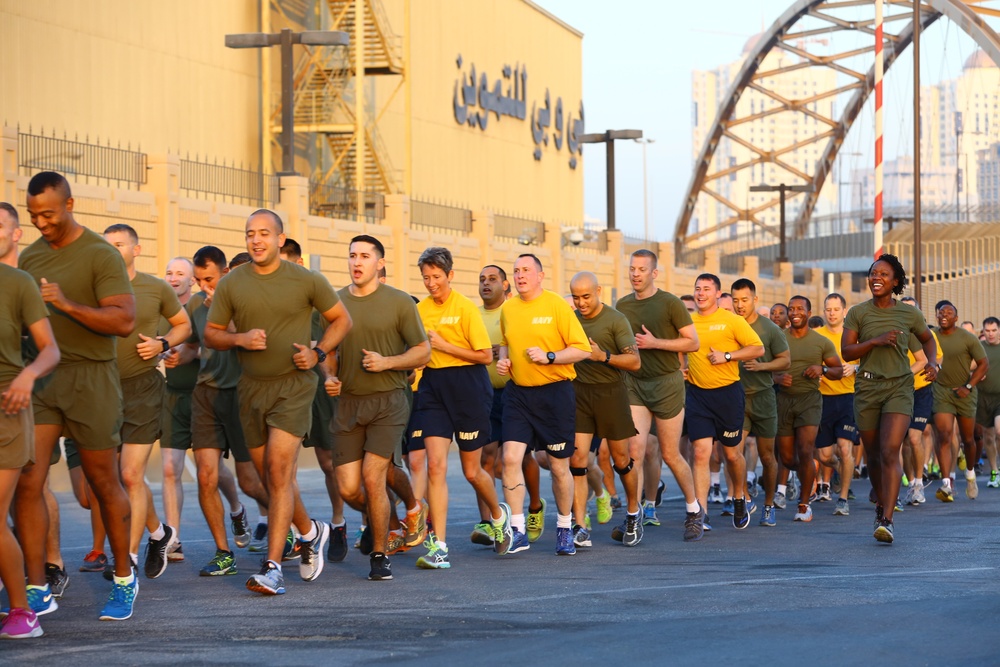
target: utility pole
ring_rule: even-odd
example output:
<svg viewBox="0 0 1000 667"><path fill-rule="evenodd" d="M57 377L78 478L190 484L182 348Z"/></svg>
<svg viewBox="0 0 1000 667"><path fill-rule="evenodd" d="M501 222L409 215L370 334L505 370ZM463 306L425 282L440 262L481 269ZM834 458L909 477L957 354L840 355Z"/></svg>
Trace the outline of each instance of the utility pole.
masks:
<svg viewBox="0 0 1000 667"><path fill-rule="evenodd" d="M607 230L616 230L615 215L615 190L614 167L614 140L637 140L643 138L642 130L609 130L603 133L584 134L578 137L579 143L605 143L607 151L607 165L606 169L607 187Z"/></svg>
<svg viewBox="0 0 1000 667"><path fill-rule="evenodd" d="M780 241L778 262L789 262L786 250L786 211L785 204L787 192L800 193L814 192L815 188L812 184L802 185L787 185L783 183L777 185L754 185L750 187L750 192L779 192L780 197L779 222L779 229Z"/></svg>

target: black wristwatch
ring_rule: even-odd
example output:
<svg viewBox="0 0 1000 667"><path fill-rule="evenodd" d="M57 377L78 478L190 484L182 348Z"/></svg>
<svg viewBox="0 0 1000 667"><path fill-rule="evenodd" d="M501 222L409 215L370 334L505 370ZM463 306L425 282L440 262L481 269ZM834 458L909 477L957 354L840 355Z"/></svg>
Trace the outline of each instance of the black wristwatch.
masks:
<svg viewBox="0 0 1000 667"><path fill-rule="evenodd" d="M324 363L327 358L327 354L323 351L317 346L311 349L317 354L318 359L318 363Z"/></svg>
<svg viewBox="0 0 1000 667"><path fill-rule="evenodd" d="M732 361L731 360L732 357L730 352L725 352L724 354L724 358L726 362Z"/></svg>
<svg viewBox="0 0 1000 667"><path fill-rule="evenodd" d="M158 339L161 341L163 348L163 353L166 353L170 351L171 347L169 343L165 338L162 337Z"/></svg>
<svg viewBox="0 0 1000 667"><path fill-rule="evenodd" d="M556 358L556 353L552 351L549 351L546 356L548 360L548 364L552 364L555 362Z"/></svg>
<svg viewBox="0 0 1000 667"><path fill-rule="evenodd" d="M965 386L965 388L971 392L974 388L974 386L970 383L966 383Z"/></svg>
<svg viewBox="0 0 1000 667"><path fill-rule="evenodd" d="M604 362L606 364L610 364L610 359L611 361L612 354L610 350L606 350L606 358Z"/></svg>

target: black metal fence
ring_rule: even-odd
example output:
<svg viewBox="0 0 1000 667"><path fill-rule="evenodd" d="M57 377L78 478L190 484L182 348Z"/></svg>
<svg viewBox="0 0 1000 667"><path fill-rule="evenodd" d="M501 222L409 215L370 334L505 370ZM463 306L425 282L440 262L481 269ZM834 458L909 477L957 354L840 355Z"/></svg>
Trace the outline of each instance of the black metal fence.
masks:
<svg viewBox="0 0 1000 667"><path fill-rule="evenodd" d="M275 204L280 201L279 180L277 176L258 171L185 159L180 159L180 188L187 191L214 195L223 199L250 205L267 206Z"/></svg>
<svg viewBox="0 0 1000 667"><path fill-rule="evenodd" d="M426 227L433 227L467 233L472 232L472 214L470 210L440 204L411 200L410 206L411 224Z"/></svg>
<svg viewBox="0 0 1000 667"><path fill-rule="evenodd" d="M494 218L494 236L515 240L525 245L535 244L540 245L545 242L545 224L541 221L498 214Z"/></svg>
<svg viewBox="0 0 1000 667"><path fill-rule="evenodd" d="M385 217L385 208L384 195L376 192L362 191L314 181L310 181L310 214L344 220L355 220L359 218L364 218L366 222L373 223L382 221Z"/></svg>
<svg viewBox="0 0 1000 667"><path fill-rule="evenodd" d="M147 182L147 154L129 149L72 139L34 134L18 132L18 167L27 174L33 174L39 171L56 171L62 174L84 179L95 178L138 187Z"/></svg>

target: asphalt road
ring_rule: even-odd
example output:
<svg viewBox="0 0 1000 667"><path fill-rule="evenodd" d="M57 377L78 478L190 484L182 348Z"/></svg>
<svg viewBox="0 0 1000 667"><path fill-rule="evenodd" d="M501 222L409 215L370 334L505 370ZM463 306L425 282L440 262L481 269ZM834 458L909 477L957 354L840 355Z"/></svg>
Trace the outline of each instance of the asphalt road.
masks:
<svg viewBox="0 0 1000 667"><path fill-rule="evenodd" d="M867 481L858 482L849 517L832 517L833 503L815 504L812 524L792 523L792 510L779 511L777 528L758 527L759 511L746 531L738 531L712 506L714 531L698 543L682 542L683 507L668 476L668 495L659 511L662 527L647 527L642 544L630 549L610 540L611 524L595 527L595 545L573 557L555 557L555 516L550 508L544 535L529 551L501 558L466 537L477 517L470 489L462 478L456 461L451 470L450 571L425 571L414 567L422 548L392 557L394 581L368 582L368 559L353 549L343 563L329 564L316 582L301 582L294 563L285 566L287 595L264 598L244 589L245 578L260 567L250 553L239 553L240 575L201 579L196 572L215 553L198 508L194 485L187 484L182 536L187 561L173 565L157 580L142 579L133 619L116 624L96 620L109 586L98 574L78 573L75 568L89 548L89 519L68 494L58 494L63 508L63 550L72 580L58 611L41 618L46 635L38 640L0 643L0 664L24 665L371 664L547 664L605 664L711 665L728 663L774 665L824 664L1000 665L1000 523L1000 490L981 487L979 500L966 500L959 482L956 502L945 505L928 493L928 504L896 515L896 543L882 546L872 538L873 507L866 502ZM301 471L300 482L306 504L322 519L330 516L319 471ZM357 514L348 513L350 535L357 525Z"/></svg>

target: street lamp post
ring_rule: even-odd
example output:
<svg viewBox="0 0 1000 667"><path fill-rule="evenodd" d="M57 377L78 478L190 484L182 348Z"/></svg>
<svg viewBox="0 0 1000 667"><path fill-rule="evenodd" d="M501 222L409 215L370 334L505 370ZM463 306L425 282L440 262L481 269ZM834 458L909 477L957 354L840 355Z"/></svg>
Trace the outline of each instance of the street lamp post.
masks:
<svg viewBox="0 0 1000 667"><path fill-rule="evenodd" d="M812 184L800 185L787 185L782 183L778 185L755 185L750 187L750 192L779 192L780 196L780 208L779 227L780 241L778 262L788 262L786 250L786 232L785 201L787 192L814 192L815 188Z"/></svg>
<svg viewBox="0 0 1000 667"><path fill-rule="evenodd" d="M294 160L294 106L292 45L296 44L320 46L347 46L351 42L348 33L340 31L307 31L295 32L286 28L277 33L249 33L229 34L225 36L225 46L229 48L263 48L276 45L280 47L282 90L282 171L280 175L295 175Z"/></svg>
<svg viewBox="0 0 1000 667"><path fill-rule="evenodd" d="M647 145L655 142L655 140L650 138L643 138L633 140L642 145L643 163L643 192L644 214L644 239L648 242L650 237L649 232L648 190L647 161Z"/></svg>
<svg viewBox="0 0 1000 667"><path fill-rule="evenodd" d="M579 143L606 143L607 153L607 165L606 169L607 187L607 230L616 230L615 219L615 192L614 169L614 141L627 139L634 140L641 139L643 135L642 130L609 130L603 133L582 134L578 138Z"/></svg>

